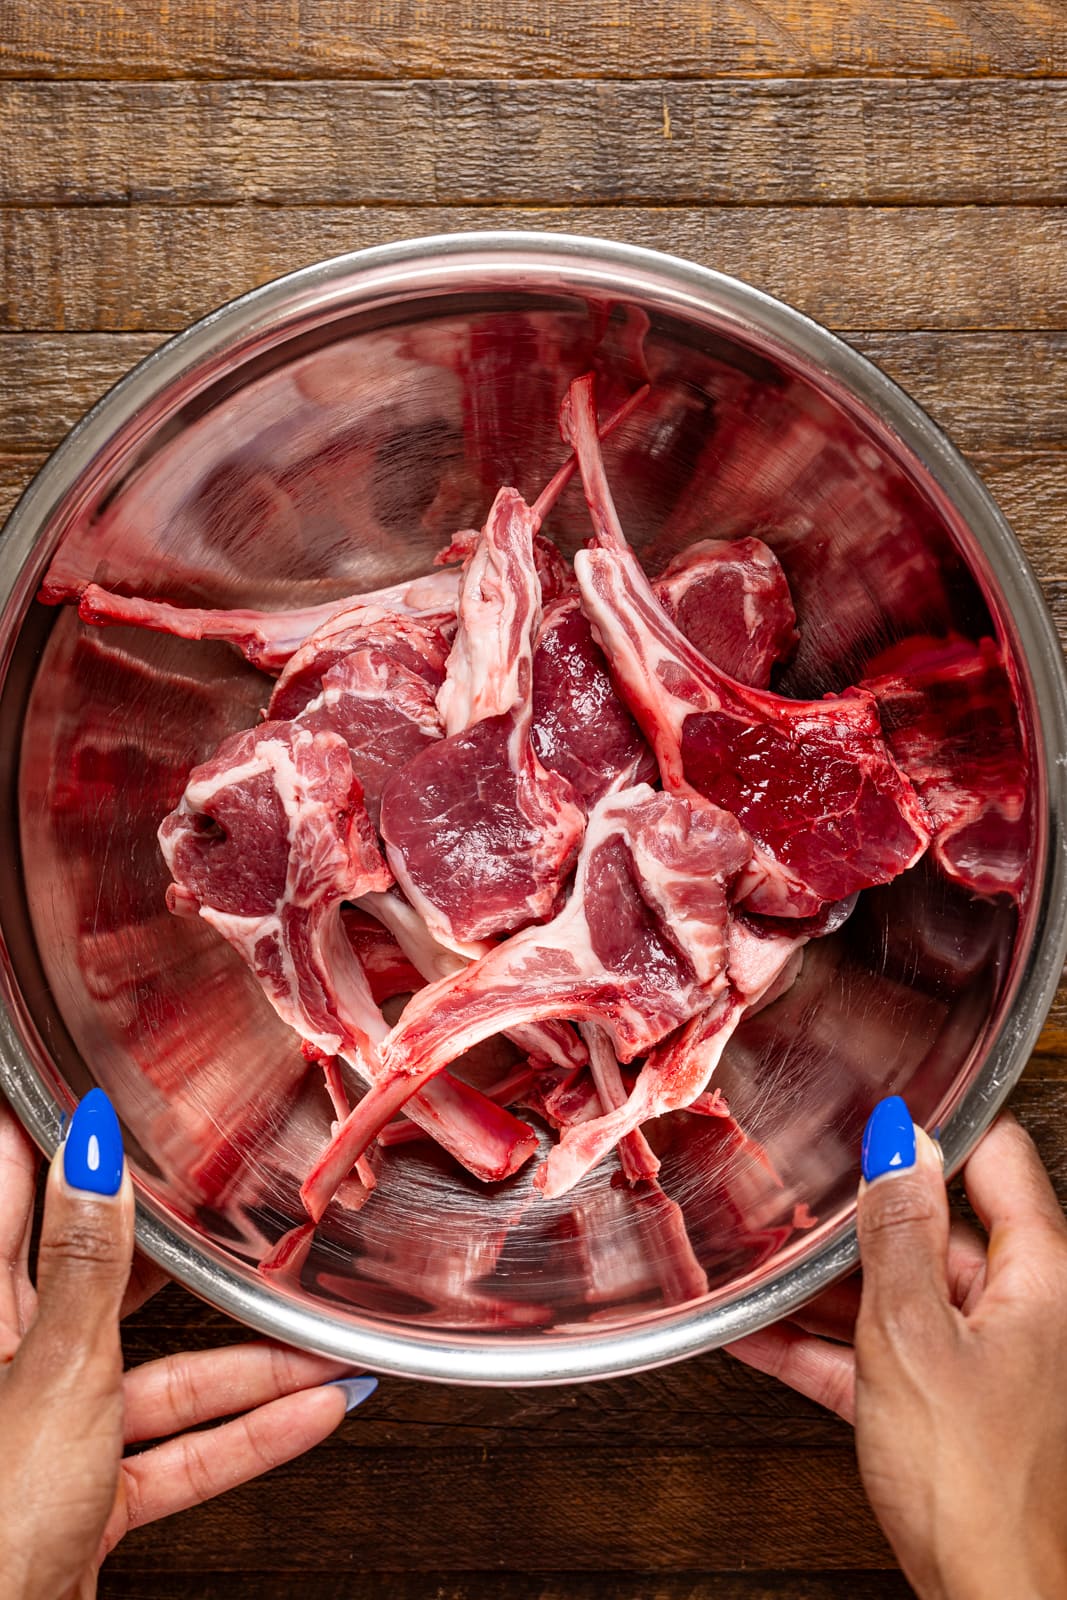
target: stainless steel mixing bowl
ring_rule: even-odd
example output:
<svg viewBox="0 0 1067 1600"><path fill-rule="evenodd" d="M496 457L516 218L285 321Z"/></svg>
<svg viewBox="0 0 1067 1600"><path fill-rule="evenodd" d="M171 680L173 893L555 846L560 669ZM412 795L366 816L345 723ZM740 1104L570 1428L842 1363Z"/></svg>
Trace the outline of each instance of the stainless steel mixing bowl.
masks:
<svg viewBox="0 0 1067 1600"><path fill-rule="evenodd" d="M852 1210L860 1129L877 1097L902 1090L957 1166L1016 1081L1042 1021L1064 960L1065 683L1060 649L1031 573L991 498L932 422L875 367L797 312L736 281L649 251L559 235L483 234L424 240L335 259L252 292L170 342L124 379L73 432L21 499L0 546L4 999L0 1083L41 1147L54 1149L64 1114L93 1081L107 1088L122 1116L139 1197L141 1246L194 1291L262 1332L378 1369L479 1384L555 1382L632 1371L703 1350L788 1312L854 1263ZM980 898L940 874L931 860L863 900L841 932L811 948L795 989L739 1032L719 1079L753 1146L713 1119L681 1117L659 1130L666 1198L630 1195L599 1169L563 1202L536 1200L527 1171L494 1190L480 1187L422 1145L388 1151L378 1190L362 1211L335 1204L313 1239L294 1231L286 1270L263 1275L256 1262L302 1222L296 1187L329 1129L325 1096L237 958L201 924L168 916L155 830L192 764L263 705L266 683L223 645L190 643L125 629L95 631L33 599L45 569L182 602L273 608L320 601L421 571L454 529L478 522L502 481L533 495L563 457L554 418L566 380L595 363L605 392L632 388L646 361L655 379L655 403L632 419L608 453L625 526L653 568L696 537L757 531L777 549L794 585L804 638L786 686L807 694L843 687L884 646L915 631L997 634L1013 664L1032 803L1020 861L1021 895ZM572 550L588 533L580 493L570 490L552 525Z"/></svg>

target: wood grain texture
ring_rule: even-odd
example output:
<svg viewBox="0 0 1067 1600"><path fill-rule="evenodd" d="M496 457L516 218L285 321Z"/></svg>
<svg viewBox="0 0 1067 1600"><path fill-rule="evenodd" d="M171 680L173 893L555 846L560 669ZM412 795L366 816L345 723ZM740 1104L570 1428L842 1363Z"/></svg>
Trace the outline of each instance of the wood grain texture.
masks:
<svg viewBox="0 0 1067 1600"><path fill-rule="evenodd" d="M240 7L218 0L174 7L165 0L7 0L0 46L1 70L15 76L54 77L397 77L702 77L726 73L818 75L829 72L965 76L993 73L1039 76L1067 71L1067 23L1058 0L981 0L981 4L903 0L885 8L863 0L572 0L564 7L549 0L397 0L360 4L347 0L262 0Z"/></svg>
<svg viewBox="0 0 1067 1600"><path fill-rule="evenodd" d="M1063 202L1067 197L1067 83L820 81L724 82L484 82L438 81L367 83L10 83L0 95L0 145L6 153L0 185L2 203L331 204L709 204Z"/></svg>
<svg viewBox="0 0 1067 1600"><path fill-rule="evenodd" d="M653 1572L577 1574L562 1572L525 1575L515 1572L443 1574L372 1573L344 1575L316 1574L312 1600L858 1600L902 1600L914 1593L899 1572L868 1571L818 1574L731 1572L714 1575L697 1573L665 1575ZM194 1574L162 1573L154 1569L122 1571L105 1568L99 1591L100 1600L223 1600L310 1600L306 1580L299 1576L249 1570L206 1579Z"/></svg>
<svg viewBox="0 0 1067 1600"><path fill-rule="evenodd" d="M241 205L233 207L66 207L0 210L0 258L6 290L0 328L75 331L179 329L226 299L296 268L351 249L443 232L527 228L624 240L673 253L746 279L832 326L873 330L946 329L1058 330L1067 327L1067 208L993 207L894 208L482 207L395 208L390 206L278 208Z"/></svg>
<svg viewBox="0 0 1067 1600"><path fill-rule="evenodd" d="M639 1449L580 1445L572 1449L533 1451L506 1443L469 1450L378 1451L365 1442L361 1425L352 1417L332 1450L320 1449L270 1478L126 1540L113 1559L116 1568L141 1565L148 1547L164 1569L188 1567L193 1551L200 1571L227 1573L258 1565L268 1550L277 1569L308 1575L387 1571L445 1572L471 1570L598 1572L764 1569L885 1568L892 1561L862 1494L850 1438L837 1449L782 1453L755 1438L746 1449L663 1448L644 1438Z"/></svg>

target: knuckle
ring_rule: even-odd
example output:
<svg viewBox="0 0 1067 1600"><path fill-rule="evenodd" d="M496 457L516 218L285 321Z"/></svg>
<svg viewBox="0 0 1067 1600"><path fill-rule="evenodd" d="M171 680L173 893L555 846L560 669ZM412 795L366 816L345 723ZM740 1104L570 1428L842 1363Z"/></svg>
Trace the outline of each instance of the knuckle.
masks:
<svg viewBox="0 0 1067 1600"><path fill-rule="evenodd" d="M859 1219L860 1238L876 1241L903 1231L923 1230L938 1218L938 1205L926 1187L893 1177L879 1194L876 1190L869 1193Z"/></svg>
<svg viewBox="0 0 1067 1600"><path fill-rule="evenodd" d="M281 1346L268 1346L270 1353L269 1361L270 1379L275 1391L279 1394L286 1393L293 1385L294 1354Z"/></svg>
<svg viewBox="0 0 1067 1600"><path fill-rule="evenodd" d="M197 1387L194 1377L185 1362L180 1359L167 1366L165 1381L165 1404L172 1423L172 1431L198 1416Z"/></svg>
<svg viewBox="0 0 1067 1600"><path fill-rule="evenodd" d="M256 1413L251 1413L247 1420L246 1435L249 1451L255 1463L255 1471L257 1476L267 1473L279 1464L278 1453L271 1446L270 1436L262 1428Z"/></svg>
<svg viewBox="0 0 1067 1600"><path fill-rule="evenodd" d="M49 1262L93 1269L118 1269L125 1266L123 1250L110 1229L90 1217L69 1220L41 1241L40 1254Z"/></svg>
<svg viewBox="0 0 1067 1600"><path fill-rule="evenodd" d="M202 1503L212 1498L216 1491L210 1462L209 1447L205 1442L211 1435L191 1434L185 1440L185 1462L187 1479L196 1503Z"/></svg>
<svg viewBox="0 0 1067 1600"><path fill-rule="evenodd" d="M855 1379L853 1371L841 1370L827 1374L824 1400L828 1409L846 1420L851 1420L854 1409Z"/></svg>

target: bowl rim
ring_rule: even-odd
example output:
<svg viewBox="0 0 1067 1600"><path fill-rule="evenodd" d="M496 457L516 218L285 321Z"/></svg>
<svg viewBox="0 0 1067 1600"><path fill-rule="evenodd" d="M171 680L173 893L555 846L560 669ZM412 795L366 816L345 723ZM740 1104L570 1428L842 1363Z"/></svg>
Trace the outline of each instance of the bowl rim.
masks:
<svg viewBox="0 0 1067 1600"><path fill-rule="evenodd" d="M1062 648L1035 576L993 497L948 438L920 406L870 360L804 313L738 279L661 251L567 233L494 230L432 235L350 252L296 270L239 296L166 341L123 376L80 420L35 475L9 516L0 546L0 683L5 678L21 619L35 586L30 568L48 529L59 531L63 510L102 452L145 406L215 357L268 337L273 344L301 315L348 314L378 295L462 288L463 257L474 257L479 275L520 288L548 287L541 276L550 266L576 287L625 298L628 289L651 289L682 312L687 305L739 332L750 330L821 384L860 406L918 463L952 515L961 519L982 551L1028 666L1038 748L1036 763L1048 805L1042 868L1030 915L1029 944L1011 999L978 1073L946 1126L943 1145L948 1173L960 1167L1015 1085L1045 1019L1067 955L1067 680ZM545 1385L631 1374L699 1353L756 1331L791 1312L856 1265L858 1258L853 1207L812 1252L731 1304L692 1304L652 1314L643 1326L620 1331L607 1324L569 1334L480 1335L410 1331L280 1298L261 1277L253 1280L138 1196L138 1247L192 1291L255 1330L297 1346L395 1375L475 1385ZM0 949L5 1004L0 1009L0 1086L32 1137L49 1156L60 1141L60 1107L33 1067L16 1022L17 1002Z"/></svg>

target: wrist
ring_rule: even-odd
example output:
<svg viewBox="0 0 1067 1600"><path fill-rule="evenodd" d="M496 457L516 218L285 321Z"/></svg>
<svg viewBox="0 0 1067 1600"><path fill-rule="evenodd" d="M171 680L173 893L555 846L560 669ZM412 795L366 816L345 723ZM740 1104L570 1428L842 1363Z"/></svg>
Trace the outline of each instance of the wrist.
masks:
<svg viewBox="0 0 1067 1600"><path fill-rule="evenodd" d="M995 1549L979 1542L965 1558L957 1553L942 1564L937 1579L928 1587L919 1587L920 1600L1002 1600L1009 1595L1015 1600L1062 1600L1067 1593L1067 1549L1050 1537L1046 1528L1034 1537L1023 1532Z"/></svg>

